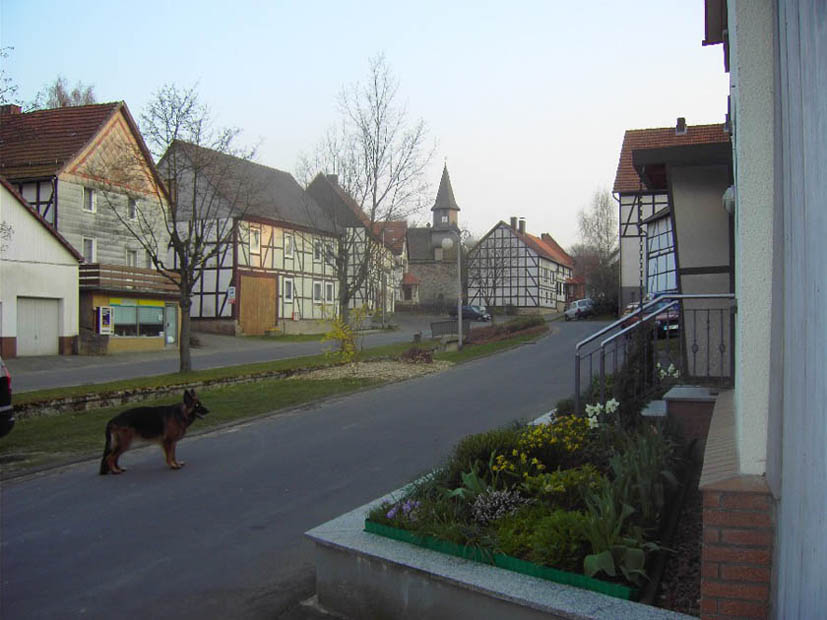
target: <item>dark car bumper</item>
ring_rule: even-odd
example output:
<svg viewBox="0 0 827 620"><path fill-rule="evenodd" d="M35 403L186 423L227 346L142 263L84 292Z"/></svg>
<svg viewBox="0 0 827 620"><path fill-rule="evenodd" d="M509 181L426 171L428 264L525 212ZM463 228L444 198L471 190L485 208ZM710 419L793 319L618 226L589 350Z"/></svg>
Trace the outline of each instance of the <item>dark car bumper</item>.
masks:
<svg viewBox="0 0 827 620"><path fill-rule="evenodd" d="M13 408L11 405L6 407L0 407L0 437L4 436L11 431L15 423Z"/></svg>

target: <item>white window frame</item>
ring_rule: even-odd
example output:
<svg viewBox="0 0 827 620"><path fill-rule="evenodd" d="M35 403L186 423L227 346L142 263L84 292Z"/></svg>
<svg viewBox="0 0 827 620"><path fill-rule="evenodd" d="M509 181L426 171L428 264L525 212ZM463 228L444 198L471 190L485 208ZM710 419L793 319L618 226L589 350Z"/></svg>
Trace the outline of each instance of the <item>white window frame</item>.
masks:
<svg viewBox="0 0 827 620"><path fill-rule="evenodd" d="M132 220L136 220L138 216L138 210L137 199L128 196L127 201L127 219Z"/></svg>
<svg viewBox="0 0 827 620"><path fill-rule="evenodd" d="M323 298L324 290L322 281L314 280L312 283L312 300L314 304L319 304L319 305L323 303ZM317 289L318 291L318 297L317 294Z"/></svg>
<svg viewBox="0 0 827 620"><path fill-rule="evenodd" d="M126 266L133 267L138 267L138 253L137 249L131 249L127 248L125 251L126 261ZM130 257L132 257L132 261L130 261Z"/></svg>
<svg viewBox="0 0 827 620"><path fill-rule="evenodd" d="M284 235L284 254L285 258L293 258L294 256L295 239L293 234L285 232Z"/></svg>
<svg viewBox="0 0 827 620"><path fill-rule="evenodd" d="M335 303L335 287L333 282L325 282L325 303Z"/></svg>
<svg viewBox="0 0 827 620"><path fill-rule="evenodd" d="M293 278L283 278L283 301L286 303L292 303L294 299L295 286Z"/></svg>
<svg viewBox="0 0 827 620"><path fill-rule="evenodd" d="M82 211L89 213L96 213L96 194L95 189L84 186L82 189ZM89 197L87 200L87 196Z"/></svg>
<svg viewBox="0 0 827 620"><path fill-rule="evenodd" d="M321 239L315 239L313 243L313 263L321 263L323 256L323 244Z"/></svg>
<svg viewBox="0 0 827 620"><path fill-rule="evenodd" d="M90 263L95 263L97 258L97 245L95 237L87 237L83 236L81 243L81 249L85 260L87 259L86 254L86 243L87 241L91 242L91 258L85 262Z"/></svg>
<svg viewBox="0 0 827 620"><path fill-rule="evenodd" d="M150 269L154 268L152 257L151 253L147 250L145 250L145 268Z"/></svg>

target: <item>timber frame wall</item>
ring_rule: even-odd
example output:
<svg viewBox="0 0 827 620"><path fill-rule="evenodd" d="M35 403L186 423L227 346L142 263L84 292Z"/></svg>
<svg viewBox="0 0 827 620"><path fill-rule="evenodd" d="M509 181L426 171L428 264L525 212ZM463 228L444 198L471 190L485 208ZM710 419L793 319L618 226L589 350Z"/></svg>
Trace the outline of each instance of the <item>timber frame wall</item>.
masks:
<svg viewBox="0 0 827 620"><path fill-rule="evenodd" d="M500 223L482 239L471 251L468 258L468 304L492 307L544 308L561 309L565 303L565 281L571 277L571 269L541 256L520 239L506 223Z"/></svg>

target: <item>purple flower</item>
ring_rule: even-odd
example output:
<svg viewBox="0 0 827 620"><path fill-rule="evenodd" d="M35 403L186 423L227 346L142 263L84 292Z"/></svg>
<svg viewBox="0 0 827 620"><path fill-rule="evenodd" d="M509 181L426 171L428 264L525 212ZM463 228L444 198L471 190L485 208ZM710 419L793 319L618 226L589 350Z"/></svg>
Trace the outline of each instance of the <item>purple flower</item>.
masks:
<svg viewBox="0 0 827 620"><path fill-rule="evenodd" d="M398 504L392 507L386 514L386 518L391 519L395 518L398 512L399 508Z"/></svg>

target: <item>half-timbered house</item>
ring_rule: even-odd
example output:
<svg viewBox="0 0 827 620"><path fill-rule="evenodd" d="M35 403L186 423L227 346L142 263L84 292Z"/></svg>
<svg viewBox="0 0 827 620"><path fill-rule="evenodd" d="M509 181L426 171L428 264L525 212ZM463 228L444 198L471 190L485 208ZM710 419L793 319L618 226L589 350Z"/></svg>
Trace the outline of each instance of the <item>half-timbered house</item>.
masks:
<svg viewBox="0 0 827 620"><path fill-rule="evenodd" d="M729 136L723 124L688 126L681 117L673 128L626 130L622 147L613 190L619 204L620 232L619 244L620 254L619 310L623 309L630 303L649 296L677 291L679 287L674 236L674 215L671 204L666 165L661 160L650 164L642 178L637 169L645 166L642 159L647 151L654 149L683 149L684 157L691 150L697 160L698 154L713 155L715 150L725 148L729 143ZM685 164L692 164L692 160L686 160Z"/></svg>
<svg viewBox="0 0 827 620"><path fill-rule="evenodd" d="M329 221L329 225L339 239L338 254L329 258L331 263L340 271L339 302L349 309L364 307L370 312L384 311L393 312L400 295L401 281L404 270L405 233L407 226L405 222L373 222L351 196L339 185L337 175L319 173L308 186L306 191L323 210Z"/></svg>
<svg viewBox="0 0 827 620"><path fill-rule="evenodd" d="M0 106L0 172L48 225L52 226L84 258L80 267L79 352L113 352L158 349L176 341L178 320L177 286L153 267L149 253L124 223L138 220L140 214L162 209L165 188L141 135L125 103L115 102L22 113L19 105ZM135 164L129 176L114 173L118 163L127 153ZM161 225L153 236L159 247L165 247L167 238ZM105 325L102 316L109 317Z"/></svg>
<svg viewBox="0 0 827 620"><path fill-rule="evenodd" d="M573 260L548 233L544 233L538 238L526 232L525 219L512 217L509 225L501 221L488 232L470 251L468 257L468 304L495 308L513 307L518 310L531 310L563 311L566 301L565 283L572 277Z"/></svg>
<svg viewBox="0 0 827 620"><path fill-rule="evenodd" d="M231 334L263 334L276 328L286 332L319 331L325 328L323 320L332 318L337 313L338 284L335 266L328 258L337 252L338 240L325 214L289 173L194 145L179 142L172 145L159 163L159 170L171 173L171 157L176 157L205 163L197 166L200 178L177 178L178 204L210 204L210 209L190 216L199 221L208 214L211 224L203 228L206 236L205 254L215 254L207 262L193 288L191 315L194 329ZM199 199L189 202L186 196L196 191ZM188 167L176 165L177 176Z"/></svg>

